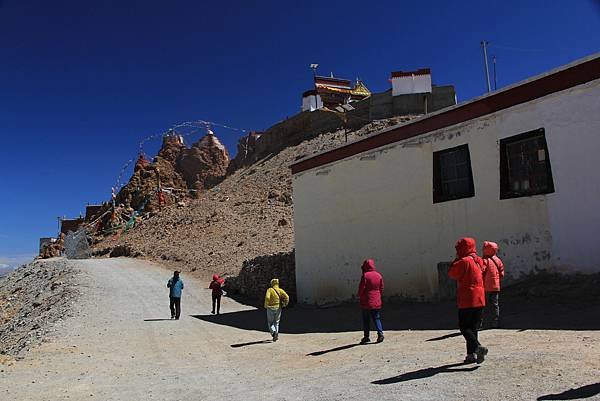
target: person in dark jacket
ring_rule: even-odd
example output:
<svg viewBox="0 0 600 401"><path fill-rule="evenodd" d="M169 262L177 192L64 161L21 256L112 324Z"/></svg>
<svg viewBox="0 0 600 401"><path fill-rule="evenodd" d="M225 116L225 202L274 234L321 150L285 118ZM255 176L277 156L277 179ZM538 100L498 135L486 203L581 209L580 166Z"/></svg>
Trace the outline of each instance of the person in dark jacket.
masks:
<svg viewBox="0 0 600 401"><path fill-rule="evenodd" d="M482 260L476 253L476 243L474 239L466 237L459 240L455 245L456 251L456 257L448 272L449 277L457 281L457 295L459 326L460 330L466 341L467 353L464 363L470 363L476 362L481 364L489 350L479 344L478 337L478 329L485 304L485 295L482 272L484 264Z"/></svg>
<svg viewBox="0 0 600 401"><path fill-rule="evenodd" d="M222 287L224 283L224 280L220 278L217 274L214 274L208 288L212 290L212 309L211 313L215 315L215 305L216 307L216 314L220 314L220 307L221 297L223 293Z"/></svg>
<svg viewBox="0 0 600 401"><path fill-rule="evenodd" d="M170 302L171 319L176 319L177 321L180 317L181 309L180 305L182 292L184 286L183 282L179 276L180 272L178 271L174 271L173 277L168 280L167 286L170 290L169 294Z"/></svg>
<svg viewBox="0 0 600 401"><path fill-rule="evenodd" d="M373 320L378 334L377 341L379 343L383 341L384 337L380 313L382 306L382 295L384 287L383 277L375 268L375 262L371 259L363 261L362 268L362 274L358 290L358 296L362 312L364 336L360 342L362 344L370 343L370 321Z"/></svg>

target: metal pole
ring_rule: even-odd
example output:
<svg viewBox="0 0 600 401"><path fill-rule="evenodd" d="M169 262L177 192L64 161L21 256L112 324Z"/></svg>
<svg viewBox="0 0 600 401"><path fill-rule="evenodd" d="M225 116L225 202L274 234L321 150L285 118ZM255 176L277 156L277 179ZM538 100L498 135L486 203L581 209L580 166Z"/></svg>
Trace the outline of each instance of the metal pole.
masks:
<svg viewBox="0 0 600 401"><path fill-rule="evenodd" d="M313 72L313 83L315 94L314 93L315 105L315 110L319 109L318 108L318 94L316 82L316 71L317 67L313 67L315 68L312 68Z"/></svg>
<svg viewBox="0 0 600 401"><path fill-rule="evenodd" d="M486 41L482 41L481 44L483 51L485 70L486 80L487 86L487 90L488 94L491 90L491 87L489 73L489 69L487 53L487 49L486 47L489 43Z"/></svg>
<svg viewBox="0 0 600 401"><path fill-rule="evenodd" d="M497 56L493 55L493 71L494 87L494 91L498 90L497 89L497 82L496 65L496 57Z"/></svg>

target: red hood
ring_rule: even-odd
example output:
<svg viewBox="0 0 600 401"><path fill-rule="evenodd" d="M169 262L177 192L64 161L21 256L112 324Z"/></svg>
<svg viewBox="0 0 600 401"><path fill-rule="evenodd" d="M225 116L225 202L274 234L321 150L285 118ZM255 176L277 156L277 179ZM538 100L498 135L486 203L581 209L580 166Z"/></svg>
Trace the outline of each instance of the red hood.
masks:
<svg viewBox="0 0 600 401"><path fill-rule="evenodd" d="M375 271L375 264L373 259L368 259L363 262L362 267L361 267L363 272L371 271Z"/></svg>
<svg viewBox="0 0 600 401"><path fill-rule="evenodd" d="M219 276L216 274L214 274L212 278L214 280L212 281L217 281L219 280Z"/></svg>
<svg viewBox="0 0 600 401"><path fill-rule="evenodd" d="M484 241L483 246L483 256L486 257L490 257L495 256L498 250L498 246L497 243L488 241Z"/></svg>
<svg viewBox="0 0 600 401"><path fill-rule="evenodd" d="M458 240L455 246L456 252L458 258L462 258L468 256L469 254L476 253L476 243L475 239L469 237L465 237Z"/></svg>

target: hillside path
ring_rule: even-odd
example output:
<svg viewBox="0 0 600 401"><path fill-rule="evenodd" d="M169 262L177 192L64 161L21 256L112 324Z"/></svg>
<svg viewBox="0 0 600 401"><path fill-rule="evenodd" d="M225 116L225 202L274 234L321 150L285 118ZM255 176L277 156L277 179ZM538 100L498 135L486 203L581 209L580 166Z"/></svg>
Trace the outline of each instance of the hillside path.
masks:
<svg viewBox="0 0 600 401"><path fill-rule="evenodd" d="M0 400L325 400L368 399L393 400L476 399L530 399L575 388L593 392L600 386L594 379L600 377L600 336L598 331L516 330L492 330L482 333L483 340L490 348L490 356L482 366L456 364L463 359L463 340L450 330L388 331L384 344L355 346L361 336L360 325L355 331L282 334L280 342L268 342L263 312L223 297L222 321L210 316L210 293L207 283L182 275L185 284L181 320L169 320L167 281L171 272L148 262L124 258L72 261L81 272L78 280L82 294L74 316L63 320L51 340L29 351L25 359L10 366L0 366ZM238 316L249 316L255 323L227 324ZM286 311L281 324L285 327Z"/></svg>

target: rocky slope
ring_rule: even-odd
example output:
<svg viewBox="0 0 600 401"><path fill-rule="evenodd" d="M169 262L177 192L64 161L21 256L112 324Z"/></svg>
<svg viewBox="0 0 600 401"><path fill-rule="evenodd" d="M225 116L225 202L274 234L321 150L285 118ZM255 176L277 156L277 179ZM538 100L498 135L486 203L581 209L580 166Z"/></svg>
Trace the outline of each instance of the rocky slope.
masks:
<svg viewBox="0 0 600 401"><path fill-rule="evenodd" d="M13 358L19 358L22 352L44 340L47 334L52 330L52 326L57 320L62 319L69 315L72 300L77 296L78 292L74 283L75 272L69 266L64 259L52 259L44 261L37 261L20 267L0 281L0 362Z"/></svg>
<svg viewBox="0 0 600 401"><path fill-rule="evenodd" d="M196 271L200 276L214 273L237 274L245 261L256 257L292 251L294 242L292 180L289 165L297 159L341 145L345 141L342 130L324 134L273 154L235 171L218 185L200 194L198 199L188 200L185 206L171 205L117 239L107 238L95 245L97 253L108 253L109 249L119 246L128 251L120 254L143 255L148 258L170 264L183 271ZM377 121L349 134L349 141L408 119L406 116Z"/></svg>

